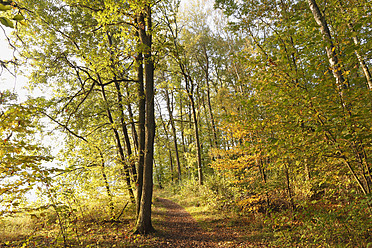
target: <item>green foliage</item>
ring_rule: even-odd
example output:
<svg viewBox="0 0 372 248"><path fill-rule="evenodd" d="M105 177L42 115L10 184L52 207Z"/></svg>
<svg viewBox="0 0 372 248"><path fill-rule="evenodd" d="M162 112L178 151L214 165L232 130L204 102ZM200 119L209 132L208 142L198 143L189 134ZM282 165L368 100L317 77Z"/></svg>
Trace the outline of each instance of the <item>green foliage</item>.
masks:
<svg viewBox="0 0 372 248"><path fill-rule="evenodd" d="M0 231L1 236L0 245L19 247L26 246L51 247L63 247L67 246L82 247L96 247L98 243L102 247L108 247L124 245L126 247L136 247L136 243L143 242L138 236L131 236L131 226L134 219L134 205L125 208L120 221L110 221L110 217L104 204L105 200L101 198L96 198L96 200L89 199L89 201L75 201L77 196L69 194L70 199L63 202L61 198L56 205L49 205L35 209L29 213L17 214L0 219L1 226ZM115 203L121 208L123 208L123 202L130 200L126 198L118 198ZM62 234L61 226L64 229ZM59 223L60 219L63 222ZM36 203L35 205L43 203Z"/></svg>
<svg viewBox="0 0 372 248"><path fill-rule="evenodd" d="M231 182L254 194L266 195L270 198L282 197L284 193L291 204L315 197L319 193L317 187L326 183L327 193L338 187L343 190L357 188L365 194L370 192L370 134L371 105L370 93L366 88L364 73L354 65L358 62L354 51L363 48L350 43L351 35L348 29L348 19L338 13L330 11L327 17L334 31L337 53L342 60L340 64L349 83L348 89L341 92L329 71L328 59L324 51L324 44L314 21L308 21L312 16L306 2L291 3L257 2L252 1L226 10L229 15L238 14L239 18L230 26L244 31L246 41L238 57L238 62L247 73L241 73L241 82L236 83L240 88L226 86L219 91L219 106L225 110L220 116L223 121L222 130L230 140L231 149L221 149L213 151L213 156L218 158L212 163L214 167ZM369 28L367 23L355 17L358 28L362 27ZM366 8L360 8L360 16L368 16ZM229 1L217 1L217 6L225 6ZM343 6L346 14L351 10L351 5ZM340 3L331 2L335 7Z"/></svg>
<svg viewBox="0 0 372 248"><path fill-rule="evenodd" d="M370 195L366 196L351 197L339 196L342 202L335 203L333 199L323 199L305 203L294 212L287 207L280 206L280 198L271 204L272 208L266 211L261 211L266 209L265 196L254 195L246 196L238 188L234 188L221 178L214 176L206 178L205 185L200 186L194 181L187 181L183 186L173 185L165 187L166 192L160 192L161 197L171 197L189 210L200 221L202 226L206 228L210 226L205 220L218 222L223 215L225 220L232 217L232 223L227 224L235 229L246 228L244 232L249 234L246 238L254 242L263 241L273 246L288 247L300 246L307 247L320 244L324 247L337 247L352 246L365 247L370 240L371 225L369 205L371 200ZM239 226L233 221L239 215L239 219L248 218L249 225Z"/></svg>
<svg viewBox="0 0 372 248"><path fill-rule="evenodd" d="M14 207L20 203L21 196L39 182L45 182L41 195L52 205L63 243L73 242L68 237L80 238L74 220L92 210L82 211L91 198L99 198L106 212L113 218L118 212L117 197L135 184L134 162L137 158L136 134L138 119L138 72L141 66L140 56L149 52L148 47L138 43L138 14L143 13L145 5L151 4L156 25L147 33L152 35L158 105L155 157L155 180L160 188L171 184L172 190L189 203L221 210L232 211L266 220L256 225L274 233L277 246L310 245L315 244L362 246L367 244L371 226L368 205L372 188L371 174L372 128L372 103L364 66L371 67L371 5L369 1L331 1L318 3L332 35L325 40L306 1L242 1L218 0L215 4L221 11L212 10L210 5L196 2L179 14L179 1L130 1L44 0L19 2L28 12L13 12L9 2L0 5L2 25L11 27L14 21L28 20L29 24L18 29L20 54L30 66L30 87L53 90L52 96L32 100L34 107L11 104L2 110L0 156L2 160L1 179L5 180L1 192L4 203ZM64 169L52 183L50 170L41 167L41 162L49 159L46 152L30 141L35 134L34 109L49 117L65 135L65 145L59 156ZM338 59L337 66L346 80L345 87L341 87L334 76L334 67L326 50L332 42L332 52ZM207 174L203 186L195 182L196 174ZM0 98L6 103L14 96L5 91ZM92 222L103 221L92 217ZM177 186L173 184L178 175Z"/></svg>
<svg viewBox="0 0 372 248"><path fill-rule="evenodd" d="M0 127L0 174L1 184L0 192L2 207L1 212L8 212L16 211L26 193L31 190L39 183L50 183L52 173L56 171L55 169L46 167L43 163L53 160L47 149L38 144L35 138L37 134L36 123L37 119L33 108L24 104L18 104L14 103L16 96L8 91L1 92Z"/></svg>
<svg viewBox="0 0 372 248"><path fill-rule="evenodd" d="M364 247L370 240L370 219L366 218L369 214L365 204L361 199L353 199L353 201L342 205L331 204L325 201L319 201L314 204L307 205L304 209L301 209L295 213L285 212L281 212L273 213L265 218L265 225L271 228L277 238L274 243L276 245L289 247L295 244L302 246L309 246L312 244L321 244L325 247L353 246Z"/></svg>
<svg viewBox="0 0 372 248"><path fill-rule="evenodd" d="M1 13L5 12L5 16L0 16L0 22L3 26L11 28L14 28L14 24L12 21L12 20L18 22L22 23L23 22L20 22L24 20L24 16L18 11L18 13L15 12L10 10L17 10L16 4L12 1L2 1L0 4L0 13Z"/></svg>
<svg viewBox="0 0 372 248"><path fill-rule="evenodd" d="M1 24L2 24L7 27L14 28L14 25L13 24L8 18L4 17L0 17L0 20Z"/></svg>

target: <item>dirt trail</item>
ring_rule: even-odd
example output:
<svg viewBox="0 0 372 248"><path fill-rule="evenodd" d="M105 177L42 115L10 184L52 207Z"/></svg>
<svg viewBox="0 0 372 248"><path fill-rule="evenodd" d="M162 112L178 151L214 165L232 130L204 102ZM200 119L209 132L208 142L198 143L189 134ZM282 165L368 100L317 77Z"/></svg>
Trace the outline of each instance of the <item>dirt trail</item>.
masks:
<svg viewBox="0 0 372 248"><path fill-rule="evenodd" d="M208 247L252 247L251 245L245 244L239 241L240 239L233 233L227 232L223 229L215 230L207 232L203 230L187 211L179 205L169 200L161 198L157 198L157 200L166 210L164 221L159 224L163 227L163 231L162 237L157 247Z"/></svg>

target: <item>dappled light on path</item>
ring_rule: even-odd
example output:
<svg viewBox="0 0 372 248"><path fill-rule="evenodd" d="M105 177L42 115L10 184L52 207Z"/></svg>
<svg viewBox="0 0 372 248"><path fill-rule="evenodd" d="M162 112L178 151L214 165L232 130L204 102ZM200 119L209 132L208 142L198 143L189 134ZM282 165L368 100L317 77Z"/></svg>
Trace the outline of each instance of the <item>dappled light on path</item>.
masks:
<svg viewBox="0 0 372 248"><path fill-rule="evenodd" d="M160 234L164 240L159 245L159 247L253 247L252 244L243 243L238 236L221 228L217 230L209 231L204 231L187 211L179 205L169 200L161 198L157 198L157 200L166 210L166 216L158 223L163 227L164 233Z"/></svg>

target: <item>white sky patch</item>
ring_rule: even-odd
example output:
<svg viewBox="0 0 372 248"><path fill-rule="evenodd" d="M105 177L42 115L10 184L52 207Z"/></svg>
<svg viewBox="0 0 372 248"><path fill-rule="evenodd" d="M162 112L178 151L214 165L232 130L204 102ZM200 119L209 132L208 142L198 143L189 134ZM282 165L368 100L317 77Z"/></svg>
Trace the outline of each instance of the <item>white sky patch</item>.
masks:
<svg viewBox="0 0 372 248"><path fill-rule="evenodd" d="M9 90L12 92L17 93L19 102L25 101L30 93L28 91L25 87L27 80L25 77L20 75L15 69L13 65L7 64L7 69L3 68L0 69L0 91ZM6 37L12 30L9 28L5 28L3 27L0 31L0 61L8 61L13 60L16 53L12 47L10 46L8 41Z"/></svg>
<svg viewBox="0 0 372 248"><path fill-rule="evenodd" d="M19 71L23 68L17 69L12 65L7 65L8 70L4 68L0 69L0 92L7 90L17 94L19 103L26 101L29 96L37 97L43 95L41 91L36 88L32 93L27 87L28 81L27 77L22 75L23 74ZM62 133L54 131L52 135L44 135L40 133L35 133L35 140L41 141L44 146L51 148L51 155L56 156L60 149L64 146ZM16 51L10 46L6 35L9 36L13 29L7 28L0 28L0 60L6 62L14 59L14 56L18 56ZM25 195L28 200L32 202L38 200L37 194L35 190L31 190ZM55 160L50 162L44 162L43 165L47 167L58 167L59 161ZM52 131L54 127L48 125L49 120L45 118L46 119L41 120L47 125L47 131Z"/></svg>

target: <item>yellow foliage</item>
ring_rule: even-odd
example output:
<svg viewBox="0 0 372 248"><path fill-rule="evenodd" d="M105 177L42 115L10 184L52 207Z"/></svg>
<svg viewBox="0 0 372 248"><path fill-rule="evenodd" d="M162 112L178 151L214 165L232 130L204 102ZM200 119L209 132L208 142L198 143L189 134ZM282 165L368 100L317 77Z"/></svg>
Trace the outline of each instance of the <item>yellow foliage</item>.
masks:
<svg viewBox="0 0 372 248"><path fill-rule="evenodd" d="M261 195L251 195L251 196L242 200L237 201L237 206L238 206L245 212L257 212L259 209L261 205L260 203L263 202L263 199Z"/></svg>

